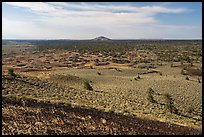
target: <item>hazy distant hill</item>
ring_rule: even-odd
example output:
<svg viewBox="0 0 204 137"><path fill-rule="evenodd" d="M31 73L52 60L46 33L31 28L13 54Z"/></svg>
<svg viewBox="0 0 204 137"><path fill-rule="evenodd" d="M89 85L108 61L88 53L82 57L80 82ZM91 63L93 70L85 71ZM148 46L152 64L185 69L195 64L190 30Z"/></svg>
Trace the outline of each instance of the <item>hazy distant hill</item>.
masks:
<svg viewBox="0 0 204 137"><path fill-rule="evenodd" d="M2 41L2 45L14 45L18 42L15 41L3 40Z"/></svg>
<svg viewBox="0 0 204 137"><path fill-rule="evenodd" d="M108 38L103 36L100 36L95 38L92 40L99 41L105 41L112 40Z"/></svg>
<svg viewBox="0 0 204 137"><path fill-rule="evenodd" d="M23 45L27 44L31 44L32 40L2 40L2 45L14 45L23 44L21 45L25 44Z"/></svg>

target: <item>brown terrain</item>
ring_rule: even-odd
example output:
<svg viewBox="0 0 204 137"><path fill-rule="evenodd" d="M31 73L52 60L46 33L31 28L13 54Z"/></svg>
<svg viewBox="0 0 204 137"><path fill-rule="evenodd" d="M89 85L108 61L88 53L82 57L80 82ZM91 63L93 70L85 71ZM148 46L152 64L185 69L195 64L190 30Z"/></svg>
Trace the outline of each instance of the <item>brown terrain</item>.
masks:
<svg viewBox="0 0 204 137"><path fill-rule="evenodd" d="M2 104L2 134L78 134L82 135L93 134L114 134L118 135L122 134L139 135L189 135L202 134L202 50L200 46L196 45L181 46L174 46L165 49L163 47L148 49L144 46L130 51L87 52L59 49L52 49L40 50L30 43L24 43L22 44L2 46ZM93 89L89 90L83 86L85 81L89 83ZM8 73L8 68L14 68L15 77ZM179 60L180 56L186 59ZM173 56L172 61L167 60Z"/></svg>
<svg viewBox="0 0 204 137"><path fill-rule="evenodd" d="M40 103L28 103L24 105L17 101L11 100L8 98L4 98L3 108L3 118L2 116L3 123L3 127L2 134L23 135L30 135L34 134L43 135L102 135L200 135L203 133L198 130L182 126L156 121L129 116L107 112L99 111L95 109L87 109L75 107L59 105L60 104Z"/></svg>

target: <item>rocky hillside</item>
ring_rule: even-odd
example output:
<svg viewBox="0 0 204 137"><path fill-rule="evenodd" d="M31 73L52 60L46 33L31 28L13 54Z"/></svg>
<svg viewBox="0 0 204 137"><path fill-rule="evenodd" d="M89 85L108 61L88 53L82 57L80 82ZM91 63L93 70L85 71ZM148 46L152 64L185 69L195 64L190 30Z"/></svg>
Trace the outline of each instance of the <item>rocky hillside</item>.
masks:
<svg viewBox="0 0 204 137"><path fill-rule="evenodd" d="M60 86L60 85L48 80L43 80L36 78L25 76L18 76L14 79L6 75L5 74L2 78L2 134L8 135L9 134L26 134L30 135L37 134L67 134L65 135L74 134L86 135L95 134L114 134L119 135L123 134L140 135L175 135L202 134L202 131L195 129L187 127L162 122L139 118L135 116L129 115L125 115L117 113L110 111L105 112L101 110L91 107L84 106L79 106L76 103L76 96L80 96L77 94L77 90L67 86L67 87ZM102 93L96 92L84 92L80 97L83 99L86 94L92 98L97 95ZM72 77L72 79L78 79L78 77Z"/></svg>
<svg viewBox="0 0 204 137"><path fill-rule="evenodd" d="M41 101L37 102L29 101L29 99L25 99L16 100L16 98L8 97L3 97L2 114L2 135L18 135L16 134L25 135L86 135L105 135L109 134L114 135L199 135L203 133L198 130L186 127L161 122L138 118L136 117L117 114L113 112L103 112L96 109L87 109L78 107L74 107L69 105L66 106L62 104L57 103L43 102Z"/></svg>

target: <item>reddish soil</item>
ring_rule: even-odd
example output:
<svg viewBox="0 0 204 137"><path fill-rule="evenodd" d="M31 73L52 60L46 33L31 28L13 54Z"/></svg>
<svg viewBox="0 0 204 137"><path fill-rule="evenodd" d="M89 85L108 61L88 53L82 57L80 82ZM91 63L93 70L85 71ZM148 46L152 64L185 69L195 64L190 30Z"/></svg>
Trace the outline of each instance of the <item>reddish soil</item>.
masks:
<svg viewBox="0 0 204 137"><path fill-rule="evenodd" d="M24 106L20 104L17 104L8 99L4 99L2 108L3 112L2 123L2 134L14 134L24 134L33 135L37 134L46 135L56 134L65 135L100 135L104 134L119 135L178 135L201 135L203 131L201 131L187 127L155 121L144 119L139 118L132 116L127 116L118 114L111 112L104 112L94 109L88 109L68 106L64 107L54 104L53 105L44 103L35 104L31 103Z"/></svg>

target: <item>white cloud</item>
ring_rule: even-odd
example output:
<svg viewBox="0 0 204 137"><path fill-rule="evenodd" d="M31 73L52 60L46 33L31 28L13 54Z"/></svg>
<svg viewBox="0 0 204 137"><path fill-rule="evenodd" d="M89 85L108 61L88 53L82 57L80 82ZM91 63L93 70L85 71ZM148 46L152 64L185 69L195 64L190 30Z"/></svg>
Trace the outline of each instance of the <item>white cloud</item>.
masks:
<svg viewBox="0 0 204 137"><path fill-rule="evenodd" d="M5 3L13 6L27 8L33 11L34 12L44 12L54 16L56 11L61 13L61 15L68 14L71 10L73 15L73 13L74 13L78 14L79 12L72 12L74 11L92 11L93 13L108 12L126 12L151 14L162 13L179 13L188 11L187 9L183 8L170 8L159 6L147 6L139 7L128 5L114 6L116 5L105 5L81 3L77 4L70 3L56 2L49 2L45 3L41 2L5 2ZM85 12L80 12L83 16L83 14ZM66 10L63 8L67 8ZM87 12L90 13L92 12Z"/></svg>
<svg viewBox="0 0 204 137"><path fill-rule="evenodd" d="M40 2L6 2L6 4L16 7L24 8L31 12L32 12L42 17L34 22L28 21L27 22L21 21L16 21L10 20L3 15L2 21L3 35L4 37L21 38L69 38L78 39L91 38L95 37L99 35L103 35L108 36L112 38L148 38L157 36L160 37L163 35L174 33L175 34L171 36L175 36L176 32L181 31L180 34L186 30L193 32L198 29L192 28L182 30L182 26L166 25L161 25L155 17L158 13L170 13L174 14L178 13L187 12L189 9L181 8L171 8L160 6L145 6L141 7L128 5L122 5L118 6L114 5L105 5L82 3L75 4L71 3L62 3L50 2L46 3Z"/></svg>

